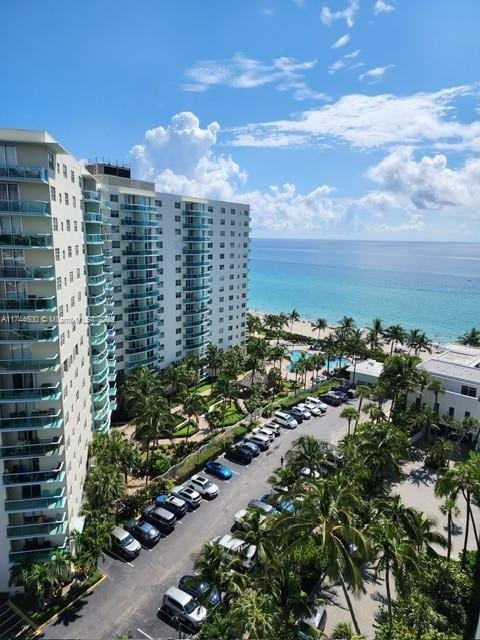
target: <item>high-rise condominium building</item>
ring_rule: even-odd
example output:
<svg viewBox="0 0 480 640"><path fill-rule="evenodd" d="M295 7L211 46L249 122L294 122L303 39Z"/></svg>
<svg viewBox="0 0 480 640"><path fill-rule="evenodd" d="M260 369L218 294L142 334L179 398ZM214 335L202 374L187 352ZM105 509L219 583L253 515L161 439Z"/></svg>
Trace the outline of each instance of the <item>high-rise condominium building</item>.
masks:
<svg viewBox="0 0 480 640"><path fill-rule="evenodd" d="M28 559L39 560L66 546L73 531L81 527L82 490L87 468L88 446L93 433L109 430L111 413L116 407L116 372L128 373L141 365L164 367L191 354L203 355L209 341L224 348L245 342L250 222L249 206L157 193L153 183L131 179L129 168L97 163L84 167L46 132L0 128L0 462L2 477L0 488L0 591L7 591L10 565Z"/></svg>

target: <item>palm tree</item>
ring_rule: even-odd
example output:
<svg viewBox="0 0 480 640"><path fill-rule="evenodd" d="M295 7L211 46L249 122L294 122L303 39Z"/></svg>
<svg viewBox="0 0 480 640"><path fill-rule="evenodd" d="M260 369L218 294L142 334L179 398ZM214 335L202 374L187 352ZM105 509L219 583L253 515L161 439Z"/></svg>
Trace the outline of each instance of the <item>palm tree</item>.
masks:
<svg viewBox="0 0 480 640"><path fill-rule="evenodd" d="M223 548L212 542L204 544L201 554L196 559L194 563L195 570L214 586L220 593L240 593L246 584L246 580L245 576L236 570L240 569L241 561L239 557L233 557L226 552Z"/></svg>
<svg viewBox="0 0 480 640"><path fill-rule="evenodd" d="M271 597L252 588L247 588L239 597L233 601L230 611L230 617L235 628L239 630L242 640L261 640L274 637L274 615L272 609Z"/></svg>
<svg viewBox="0 0 480 640"><path fill-rule="evenodd" d="M456 503L456 496L452 495L448 495L444 500L440 507L442 513L447 515L447 560L449 561L451 557L452 544L453 522L453 518L458 516L460 514L460 510ZM440 495L437 492L437 484L435 490L436 495Z"/></svg>
<svg viewBox="0 0 480 640"><path fill-rule="evenodd" d="M353 318L347 316L343 316L341 320L339 322L339 328L347 331L348 332L356 328L356 324Z"/></svg>
<svg viewBox="0 0 480 640"><path fill-rule="evenodd" d="M296 309L293 309L288 316L288 318L290 325L290 333L292 333L293 327L293 323L299 320L300 320L300 315Z"/></svg>
<svg viewBox="0 0 480 640"><path fill-rule="evenodd" d="M274 367L276 366L281 369L282 361L287 357L288 353L287 348L281 345L275 345L270 349L269 354L269 358L271 358Z"/></svg>
<svg viewBox="0 0 480 640"><path fill-rule="evenodd" d="M242 521L242 529L236 533L236 537L242 540L249 545L256 545L258 561L254 567L254 573L257 574L261 565L266 565L273 560L275 549L272 538L272 532L265 523L264 517L260 511L255 509L247 509L247 513L245 517Z"/></svg>
<svg viewBox="0 0 480 640"><path fill-rule="evenodd" d="M408 439L404 431L385 421L384 423L366 424L360 425L356 433L356 448L366 468L371 470L372 487L380 488L385 478L400 478L402 473L401 467L402 461L408 459Z"/></svg>
<svg viewBox="0 0 480 640"><path fill-rule="evenodd" d="M379 382L385 389L392 399L390 415L390 419L405 407L409 392L414 390L418 383L419 370L416 368L420 360L417 356L403 355L390 356L385 362L383 370L379 378Z"/></svg>
<svg viewBox="0 0 480 640"><path fill-rule="evenodd" d="M269 348L268 342L263 338L251 338L247 344L247 353L251 369L251 382L253 382L256 373L264 371L265 362L268 356Z"/></svg>
<svg viewBox="0 0 480 640"><path fill-rule="evenodd" d="M433 393L435 401L433 410L436 416L439 412L439 407L438 398L441 393L444 393L445 390L441 381L436 378L432 378L428 384L427 389Z"/></svg>
<svg viewBox="0 0 480 640"><path fill-rule="evenodd" d="M374 318L372 321L372 325L369 329L372 333L374 335L378 338L383 334L383 325L382 320L378 318Z"/></svg>
<svg viewBox="0 0 480 640"><path fill-rule="evenodd" d="M210 372L211 377L213 381L216 379L218 371L221 368L223 360L223 351L217 346L212 343L209 343L206 348L205 357L205 361L208 368Z"/></svg>
<svg viewBox="0 0 480 640"><path fill-rule="evenodd" d="M394 347L398 344L404 344L406 337L405 331L401 325L398 324L389 326L384 332L384 336L391 345L390 351L390 355L394 354L393 353Z"/></svg>
<svg viewBox="0 0 480 640"><path fill-rule="evenodd" d="M320 342L321 336L321 332L328 328L328 324L326 319L322 318L319 318L311 325L313 330L318 331L318 339Z"/></svg>
<svg viewBox="0 0 480 640"><path fill-rule="evenodd" d="M175 425L167 403L164 398L159 398L156 404L150 404L146 406L145 410L135 421L135 437L147 443L146 461L147 467L149 462L152 443L158 442L159 438L166 434L172 439L175 431Z"/></svg>
<svg viewBox="0 0 480 640"><path fill-rule="evenodd" d="M480 347L480 331L474 327L468 331L458 338L458 342L463 345L475 347Z"/></svg>
<svg viewBox="0 0 480 640"><path fill-rule="evenodd" d="M359 384L356 389L357 395L359 399L358 410L358 414L355 419L355 423L354 432L356 432L361 414L363 402L371 396L371 388L368 386Z"/></svg>
<svg viewBox="0 0 480 640"><path fill-rule="evenodd" d="M238 386L235 380L221 376L217 381L215 387L215 393L220 398L221 402L222 422L222 426L224 426L226 412L231 401L238 397Z"/></svg>
<svg viewBox="0 0 480 640"><path fill-rule="evenodd" d="M350 436L350 429L352 420L358 420L360 415L358 411L353 407L345 407L342 411L340 415L340 417L344 418L347 420L348 426L348 431L347 435Z"/></svg>
<svg viewBox="0 0 480 640"><path fill-rule="evenodd" d="M336 357L337 353L337 343L335 338L333 334L328 335L322 342L322 350L326 357L327 361L327 374L331 373L330 372L330 361Z"/></svg>
<svg viewBox="0 0 480 640"><path fill-rule="evenodd" d="M130 473L139 466L139 452L132 444L120 431L113 430L109 433L103 434L95 434L89 448L90 455L95 458L99 463L104 464L117 466L123 471L125 483L127 483L128 475Z"/></svg>
<svg viewBox="0 0 480 640"><path fill-rule="evenodd" d="M190 420L193 416L198 430L199 427L199 417L205 413L207 409L207 405L203 397L197 393L193 392L186 395L183 400L183 412ZM187 440L189 434L187 429Z"/></svg>
<svg viewBox="0 0 480 640"><path fill-rule="evenodd" d="M366 345L361 329L353 329L348 336L347 340L346 347L350 355L353 360L353 370L352 383L355 383L357 356L361 357L366 351Z"/></svg>
<svg viewBox="0 0 480 640"><path fill-rule="evenodd" d="M110 513L115 503L122 498L125 492L125 483L121 472L116 466L110 465L99 465L91 468L87 475L84 486L84 491L91 509L95 511Z"/></svg>
<svg viewBox="0 0 480 640"><path fill-rule="evenodd" d="M263 329L263 325L260 317L251 313L247 313L247 332L249 336L260 333Z"/></svg>
<svg viewBox="0 0 480 640"><path fill-rule="evenodd" d="M114 523L112 519L104 514L97 515L96 518L87 518L87 523L82 532L73 532L73 539L75 551L74 558L75 569L80 575L86 578L96 571L99 561L103 556L104 550L108 550L111 545L111 530Z"/></svg>
<svg viewBox="0 0 480 640"><path fill-rule="evenodd" d="M434 519L424 516L424 514L415 509L410 509L405 522L405 530L411 542L413 543L418 554L425 552L430 555L438 555L432 545L436 545L442 547L446 547L447 543L444 536L433 529L436 523Z"/></svg>
<svg viewBox="0 0 480 640"><path fill-rule="evenodd" d="M158 398L163 395L163 390L159 376L147 367L142 367L134 371L131 375L126 378L123 389L123 393L130 415L134 417L142 414L146 405L152 401L156 402Z"/></svg>

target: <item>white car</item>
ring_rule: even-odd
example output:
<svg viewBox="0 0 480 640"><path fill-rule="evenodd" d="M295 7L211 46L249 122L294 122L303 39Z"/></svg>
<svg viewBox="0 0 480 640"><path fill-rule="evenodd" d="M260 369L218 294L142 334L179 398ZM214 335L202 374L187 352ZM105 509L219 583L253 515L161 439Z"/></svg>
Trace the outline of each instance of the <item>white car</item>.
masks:
<svg viewBox="0 0 480 640"><path fill-rule="evenodd" d="M325 413L327 409L328 408L326 404L322 402L319 398L311 397L307 397L306 400L306 404L311 403L315 405L322 413Z"/></svg>
<svg viewBox="0 0 480 640"><path fill-rule="evenodd" d="M244 521L246 517L249 512L249 509L241 509L235 514L234 519L235 525L237 529L242 529L244 524ZM265 521L267 516L263 514L260 514L259 519L259 523L261 524Z"/></svg>
<svg viewBox="0 0 480 640"><path fill-rule="evenodd" d="M305 406L310 413L315 416L317 416L321 415L321 412L317 405L313 403L307 401L306 403L305 401Z"/></svg>
<svg viewBox="0 0 480 640"><path fill-rule="evenodd" d="M196 474L190 478L189 485L204 498L209 499L213 499L217 497L219 491L218 486L214 483L208 478L200 474Z"/></svg>
<svg viewBox="0 0 480 640"><path fill-rule="evenodd" d="M197 630L205 620L207 616L207 610L191 595L175 587L170 587L163 597L162 606L163 611L172 618L176 617L182 621L190 625Z"/></svg>
<svg viewBox="0 0 480 640"><path fill-rule="evenodd" d="M281 430L279 425L274 422L267 423L269 424L264 425L264 428L268 428L270 430L274 432L275 437L277 437L281 435Z"/></svg>
<svg viewBox="0 0 480 640"><path fill-rule="evenodd" d="M275 438L275 433L270 429L266 427L258 427L253 429L251 433L257 435L259 434L267 436L270 442L272 442Z"/></svg>
<svg viewBox="0 0 480 640"><path fill-rule="evenodd" d="M321 478L321 475L318 470L314 469L311 469L307 467L305 467L301 469L300 474L305 477L310 479L314 479L316 480Z"/></svg>
<svg viewBox="0 0 480 640"><path fill-rule="evenodd" d="M189 486L180 486L175 488L170 492L175 496L186 502L190 509L195 509L199 507L201 503L201 496L196 490Z"/></svg>
<svg viewBox="0 0 480 640"><path fill-rule="evenodd" d="M241 560L241 566L247 570L251 570L254 566L256 562L256 556L257 550L256 545L249 544L229 534L222 536L218 536L212 539L212 542L220 546L233 556L236 557L240 556Z"/></svg>
<svg viewBox="0 0 480 640"><path fill-rule="evenodd" d="M303 414L305 419L307 419L311 418L312 414L309 409L308 409L304 403L300 403L296 405L296 408L300 410Z"/></svg>

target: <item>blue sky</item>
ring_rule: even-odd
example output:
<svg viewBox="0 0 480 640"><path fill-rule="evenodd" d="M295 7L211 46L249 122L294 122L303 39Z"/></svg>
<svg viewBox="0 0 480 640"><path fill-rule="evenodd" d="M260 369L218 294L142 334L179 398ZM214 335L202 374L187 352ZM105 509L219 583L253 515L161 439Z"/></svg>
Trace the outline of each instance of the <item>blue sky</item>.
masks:
<svg viewBox="0 0 480 640"><path fill-rule="evenodd" d="M460 4L445 0L244 0L238 3L221 0L144 0L134 3L123 0L84 0L80 3L25 0L20 9L11 3L0 8L3 25L1 68L4 90L0 111L2 126L48 129L78 158L102 157L131 163L136 175L154 180L160 190L246 201L252 205L255 235L270 237L318 237L403 240L480 240L480 106L478 81L480 4L477 0L463 0Z"/></svg>

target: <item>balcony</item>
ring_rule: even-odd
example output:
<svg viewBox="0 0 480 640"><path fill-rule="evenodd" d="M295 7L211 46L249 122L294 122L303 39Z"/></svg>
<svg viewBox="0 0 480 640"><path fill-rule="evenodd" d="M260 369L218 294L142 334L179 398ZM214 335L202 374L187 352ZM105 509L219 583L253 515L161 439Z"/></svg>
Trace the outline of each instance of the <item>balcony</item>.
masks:
<svg viewBox="0 0 480 640"><path fill-rule="evenodd" d="M149 205L137 204L124 203L120 203L120 209L125 211L136 212L157 213L158 209L157 207Z"/></svg>
<svg viewBox="0 0 480 640"><path fill-rule="evenodd" d="M13 343L22 342L54 342L58 341L58 327L40 329L25 329L21 328L17 329L4 329L0 327L0 342L9 342Z"/></svg>
<svg viewBox="0 0 480 640"><path fill-rule="evenodd" d="M54 438L35 441L19 441L12 445L7 445L0 447L0 457L5 459L6 458L37 457L59 455L62 453L63 445L63 436L59 436Z"/></svg>
<svg viewBox="0 0 480 640"><path fill-rule="evenodd" d="M54 280L54 268L51 266L41 266L37 267L27 266L4 266L0 268L0 279L5 280Z"/></svg>
<svg viewBox="0 0 480 640"><path fill-rule="evenodd" d="M39 297L32 295L27 298L0 298L0 311L54 311L57 307L56 296L46 297Z"/></svg>
<svg viewBox="0 0 480 640"><path fill-rule="evenodd" d="M46 356L40 359L12 359L0 360L0 371L25 372L46 371L58 369L59 363L59 358L58 354L53 356Z"/></svg>
<svg viewBox="0 0 480 640"><path fill-rule="evenodd" d="M90 335L90 344L93 348L93 346L97 346L102 344L106 341L107 337L107 332L105 328L102 331L96 335Z"/></svg>
<svg viewBox="0 0 480 640"><path fill-rule="evenodd" d="M54 509L60 509L64 508L66 500L64 495L65 490L63 488L52 494L45 496L36 498L16 499L7 499L4 503L6 512L17 512L40 511Z"/></svg>
<svg viewBox="0 0 480 640"><path fill-rule="evenodd" d="M184 300L184 302L188 303L188 304L205 302L211 300L211 296L196 296L194 297L190 295L192 294L187 294Z"/></svg>
<svg viewBox="0 0 480 640"><path fill-rule="evenodd" d="M154 318L150 317L150 318L143 319L139 319L131 321L125 322L125 327L129 327L144 326L150 324L155 324L156 322L156 318Z"/></svg>
<svg viewBox="0 0 480 640"><path fill-rule="evenodd" d="M53 249L53 240L52 235L48 234L22 235L18 234L0 234L0 247L13 248L36 249L34 248L45 249Z"/></svg>
<svg viewBox="0 0 480 640"><path fill-rule="evenodd" d="M130 241L143 243L160 241L162 238L162 236L158 234L151 234L139 235L135 233L127 233L122 235L122 240L126 241Z"/></svg>
<svg viewBox="0 0 480 640"><path fill-rule="evenodd" d="M139 367L152 365L153 364L158 363L158 356L156 355L145 359L132 361L126 363L126 369L128 370L132 370Z"/></svg>
<svg viewBox="0 0 480 640"><path fill-rule="evenodd" d="M150 298L154 299L156 297L157 293L157 292L152 290L149 290L145 291L141 291L133 293L125 294L123 295L123 299L126 300L135 299Z"/></svg>
<svg viewBox="0 0 480 640"><path fill-rule="evenodd" d="M132 305L126 308L125 311L127 313L138 313L150 311L157 310L161 307L158 303L151 303L153 304L139 305Z"/></svg>
<svg viewBox="0 0 480 640"><path fill-rule="evenodd" d="M212 242L212 236L204 235L202 235L197 236L184 236L182 241L192 244L192 243L197 244L203 244ZM209 251L212 251L211 247Z"/></svg>
<svg viewBox="0 0 480 640"><path fill-rule="evenodd" d="M84 212L84 220L86 223L90 223L103 224L103 218L102 214L95 212Z"/></svg>
<svg viewBox="0 0 480 640"><path fill-rule="evenodd" d="M83 197L85 202L100 202L101 200L101 195L100 191L83 190Z"/></svg>
<svg viewBox="0 0 480 640"><path fill-rule="evenodd" d="M96 373L92 374L91 378L92 380L92 384L97 385L101 384L103 382L107 379L108 373L108 368L109 368L107 364L105 364L104 368L100 371Z"/></svg>
<svg viewBox="0 0 480 640"><path fill-rule="evenodd" d="M155 256L160 255L161 251L160 249L152 248L148 249L141 249L137 250L129 249L124 250L122 253L124 256Z"/></svg>
<svg viewBox="0 0 480 640"><path fill-rule="evenodd" d="M64 541L54 545L51 540L33 541L27 541L21 549L13 550L10 551L9 558L10 562L20 563L24 561L38 562L47 561L55 551L59 551L68 549L68 542Z"/></svg>
<svg viewBox="0 0 480 640"><path fill-rule="evenodd" d="M0 417L0 430L5 431L31 431L45 429L56 429L62 427L63 421L62 413L60 410L51 409L44 411L33 411L29 413L22 411L13 412L8 416Z"/></svg>
<svg viewBox="0 0 480 640"><path fill-rule="evenodd" d="M86 234L86 240L87 244L103 244L104 240L103 241L103 236L100 234Z"/></svg>
<svg viewBox="0 0 480 640"><path fill-rule="evenodd" d="M121 221L121 225L124 225L136 227L147 227L156 228L158 225L158 221L154 220L138 220L130 218L127 218Z"/></svg>
<svg viewBox="0 0 480 640"><path fill-rule="evenodd" d="M4 213L17 215L38 216L50 216L50 207L49 202L36 200L32 201L26 200L0 200L0 213Z"/></svg>
<svg viewBox="0 0 480 640"><path fill-rule="evenodd" d="M187 321L183 323L183 327L188 329L189 328L197 327L202 326L210 326L210 318L209 316L203 319L194 319L190 321Z"/></svg>
<svg viewBox="0 0 480 640"><path fill-rule="evenodd" d="M211 256L212 254L212 248L204 247L206 248L200 249L184 248L183 250L183 254L186 255L207 255Z"/></svg>
<svg viewBox="0 0 480 640"><path fill-rule="evenodd" d="M39 387L14 389L0 389L0 403L19 402L32 402L52 400L59 400L61 396L61 387L60 383L53 385L46 383Z"/></svg>
<svg viewBox="0 0 480 640"><path fill-rule="evenodd" d="M191 273L190 270L186 270L188 271L184 273L184 276L185 280L196 280L203 279L207 280L211 283L212 278L211 273L211 271L202 272L198 273Z"/></svg>
<svg viewBox="0 0 480 640"><path fill-rule="evenodd" d="M209 259L203 258L199 260L189 261L187 261L183 262L183 266L188 268L189 267L209 267L210 272L211 270L211 260Z"/></svg>
<svg viewBox="0 0 480 640"><path fill-rule="evenodd" d="M127 278L123 280L123 284L126 285L137 285L150 284L154 284L159 282L159 277L157 276L150 276L152 277L136 278L138 277L132 278Z"/></svg>
<svg viewBox="0 0 480 640"><path fill-rule="evenodd" d="M212 225L207 223L200 223L196 222L188 223L190 222L186 222L183 224L183 228L187 230L210 230L212 227Z"/></svg>
<svg viewBox="0 0 480 640"><path fill-rule="evenodd" d="M106 302L106 298L105 293L103 293L96 296L88 296L88 305L91 306L95 306L103 304Z"/></svg>
<svg viewBox="0 0 480 640"><path fill-rule="evenodd" d="M0 181L6 181L6 180L38 183L38 182L46 184L48 183L48 173L45 167L21 165L9 166L2 165L0 168Z"/></svg>
<svg viewBox="0 0 480 640"><path fill-rule="evenodd" d="M208 327L195 333L193 333L185 334L185 339L188 340L195 338L202 337L210 333L210 327Z"/></svg>
<svg viewBox="0 0 480 640"><path fill-rule="evenodd" d="M94 390L93 395L93 400L95 408L101 407L109 397L109 390L108 383L105 387L96 392Z"/></svg>
<svg viewBox="0 0 480 640"><path fill-rule="evenodd" d="M157 345L155 344L150 344L152 343L132 348L128 348L124 350L127 355L131 355L145 352L154 350L155 349Z"/></svg>
<svg viewBox="0 0 480 640"><path fill-rule="evenodd" d="M11 525L7 526L7 539L18 539L40 537L65 534L66 529L65 514L59 514L53 518L41 516L42 521L33 524Z"/></svg>
<svg viewBox="0 0 480 640"><path fill-rule="evenodd" d="M211 291L211 283L209 283L202 285L184 286L183 289L184 292L194 292Z"/></svg>
<svg viewBox="0 0 480 640"><path fill-rule="evenodd" d="M109 418L110 414L110 410L109 401L103 408L99 410L94 412L93 416L94 422L98 424L98 423L103 421Z"/></svg>
<svg viewBox="0 0 480 640"><path fill-rule="evenodd" d="M200 210L183 210L183 214L187 217L204 218L211 218L213 214L211 212Z"/></svg>
<svg viewBox="0 0 480 640"><path fill-rule="evenodd" d="M98 254L94 255L87 255L87 265L97 265L104 264L105 260L103 255L101 254Z"/></svg>
<svg viewBox="0 0 480 640"><path fill-rule="evenodd" d="M3 482L4 486L11 486L29 484L59 483L64 481L65 473L63 469L64 465L63 460L56 469L43 471L34 471L28 470L24 471L20 470L15 472L9 472L8 470L3 473Z"/></svg>

